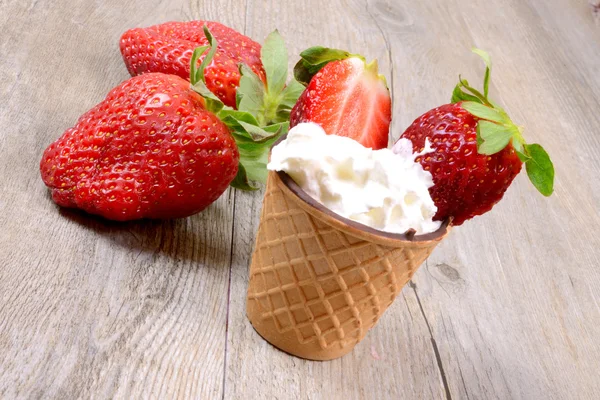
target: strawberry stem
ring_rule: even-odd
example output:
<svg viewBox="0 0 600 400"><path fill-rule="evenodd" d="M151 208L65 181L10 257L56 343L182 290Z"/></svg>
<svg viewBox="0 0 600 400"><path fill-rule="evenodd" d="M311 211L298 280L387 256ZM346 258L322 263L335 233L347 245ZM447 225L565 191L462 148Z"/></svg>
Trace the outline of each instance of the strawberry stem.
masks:
<svg viewBox="0 0 600 400"><path fill-rule="evenodd" d="M204 25L203 29L206 37L208 41L209 45L199 47L195 49L192 55L190 69L190 81L193 86L200 81L204 81L204 73L205 69L211 62L216 52L218 47L218 43L206 25ZM202 61L199 67L197 65L197 61L200 56L207 50L205 49L210 49L206 56Z"/></svg>
<svg viewBox="0 0 600 400"><path fill-rule="evenodd" d="M464 79L459 75L459 83L458 85L460 88L464 88L470 92L476 97L480 100L481 103L493 108L493 106L487 97L487 94L483 94L474 88L469 85L468 81Z"/></svg>
<svg viewBox="0 0 600 400"><path fill-rule="evenodd" d="M204 78L204 72L203 68L198 68L197 62L199 57L211 46L202 46L194 49L191 59L190 70L190 81L192 85L195 85L198 81L202 81Z"/></svg>
<svg viewBox="0 0 600 400"><path fill-rule="evenodd" d="M491 71L491 59L489 55L486 51L476 48L472 48L472 52L478 55L483 59L486 66L486 69L484 77L484 86L483 84L485 98L489 97L488 96L489 90L489 83Z"/></svg>
<svg viewBox="0 0 600 400"><path fill-rule="evenodd" d="M552 162L546 151L538 144L527 144L522 134L523 128L514 124L506 112L499 106L488 99L490 77L491 73L491 59L488 53L482 50L474 48L473 51L484 60L486 67L483 86L483 94L469 85L468 81L459 76L459 82L454 89L451 102L461 104L462 108L479 119L477 126L477 150L479 154L492 155L501 151L507 146L512 144L520 160L525 163L528 177L537 190L545 196L549 196L553 193L554 169Z"/></svg>

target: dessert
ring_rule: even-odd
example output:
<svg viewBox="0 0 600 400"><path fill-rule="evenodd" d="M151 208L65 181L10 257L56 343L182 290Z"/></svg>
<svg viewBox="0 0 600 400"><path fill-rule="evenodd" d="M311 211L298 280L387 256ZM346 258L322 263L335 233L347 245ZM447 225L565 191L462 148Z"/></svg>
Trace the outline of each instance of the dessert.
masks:
<svg viewBox="0 0 600 400"><path fill-rule="evenodd" d="M413 228L417 234L430 233L438 229L441 223L432 219L437 210L428 191L433 184L432 176L414 159L418 157L430 153L431 149L426 147L421 153L413 154L411 142L406 139L399 140L393 149L373 150L348 137L333 135L327 135L321 126L312 122L299 124L290 130L285 140L273 147L268 170L284 171L309 195L330 210L341 216L385 232L404 233Z"/></svg>
<svg viewBox="0 0 600 400"><path fill-rule="evenodd" d="M256 241L250 267L247 300L247 315L255 330L271 344L293 355L314 360L328 360L340 357L350 352L377 322L421 264L450 230L448 221L443 222L438 230L430 234L414 235L414 231L398 234L382 232L339 216L310 197L286 173L270 171L267 183Z"/></svg>
<svg viewBox="0 0 600 400"><path fill-rule="evenodd" d="M347 354L367 334L436 245L447 235L451 227L490 210L500 200L524 163L531 182L546 197L553 192L554 167L543 147L525 142L521 129L509 117L506 111L488 98L491 63L488 53L474 48L487 64L482 93L460 77L449 104L439 106L418 117L392 148L388 149L391 101L385 78L379 74L376 60L368 64L362 56L320 46L306 49L294 69L295 78L287 82L287 54L282 37L274 30L262 45L219 23L206 21L172 22L128 31L121 37L121 53L132 78L120 84L45 151L39 166L42 177L57 205L76 208L114 220L185 217L200 211L217 199L229 186L247 190L258 189L257 182L267 182L262 212L251 264L247 300L247 316L259 334L278 348L301 357L326 361ZM269 149L278 140L267 166Z"/></svg>
<svg viewBox="0 0 600 400"><path fill-rule="evenodd" d="M475 50L487 62L483 94L462 79L454 91L452 104L436 108L416 120L396 143L393 150L370 150L358 143L350 145L347 138L327 139L331 135L351 136L366 144L372 143L368 137L318 129L312 124L299 123L287 134L289 138L272 148L269 177L251 266L247 302L247 314L257 332L280 349L304 358L324 360L340 357L349 352L375 323L419 266L445 236L454 220L458 225L489 210L502 196L524 161L531 180L543 195L551 195L554 170L547 154L539 145L526 145L519 129L498 105L488 99L490 64L488 53ZM402 200L390 201L390 197L409 194L402 191L402 178L411 182L409 186L423 207L418 219L404 208ZM344 105L344 115L357 115L372 103L362 104L358 101ZM312 79L335 81L335 75L327 76L327 69L323 68ZM323 109L311 110L311 115L326 115L328 107L328 97L321 101ZM388 159L385 166L374 168L373 153ZM377 135L378 130L361 127L351 129ZM418 235L433 230L435 219L442 225L433 233ZM398 181L389 171L395 163ZM393 209L404 211L393 218ZM302 71L296 79L303 81ZM387 233L402 229L404 233ZM294 118L298 104L291 113Z"/></svg>

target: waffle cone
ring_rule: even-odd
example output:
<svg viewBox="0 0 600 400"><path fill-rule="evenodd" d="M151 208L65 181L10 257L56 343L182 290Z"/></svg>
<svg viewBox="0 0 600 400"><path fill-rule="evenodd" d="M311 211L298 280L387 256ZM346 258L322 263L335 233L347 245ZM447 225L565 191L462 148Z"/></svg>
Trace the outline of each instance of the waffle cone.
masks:
<svg viewBox="0 0 600 400"><path fill-rule="evenodd" d="M338 216L315 201L304 192L284 173L269 172L269 176L251 265L247 301L247 315L257 332L273 345L284 351L303 358L318 360L327 360L340 357L350 352L375 324L419 266L448 232L449 228L447 222L435 233L421 236L390 234L376 230Z"/></svg>

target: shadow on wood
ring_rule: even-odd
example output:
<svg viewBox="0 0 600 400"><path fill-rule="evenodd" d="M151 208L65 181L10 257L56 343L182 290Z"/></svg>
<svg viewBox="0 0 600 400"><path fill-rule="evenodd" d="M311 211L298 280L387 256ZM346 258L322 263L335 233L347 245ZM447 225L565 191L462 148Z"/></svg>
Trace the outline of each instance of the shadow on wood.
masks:
<svg viewBox="0 0 600 400"><path fill-rule="evenodd" d="M186 218L169 220L155 220L147 219L123 222L108 220L95 215L88 214L80 210L61 208L57 207L60 214L71 221L108 239L117 246L142 252L167 255L175 260L191 261L199 265L204 263L209 252L212 258L225 259L229 257L230 247L219 246L219 244L230 242L230 238L223 237L224 231L215 231L210 227L214 225L214 221L210 222L203 212ZM221 215L222 211L218 204L212 204L210 208L217 208L216 213ZM206 231L214 232L207 236L211 239L206 242Z"/></svg>

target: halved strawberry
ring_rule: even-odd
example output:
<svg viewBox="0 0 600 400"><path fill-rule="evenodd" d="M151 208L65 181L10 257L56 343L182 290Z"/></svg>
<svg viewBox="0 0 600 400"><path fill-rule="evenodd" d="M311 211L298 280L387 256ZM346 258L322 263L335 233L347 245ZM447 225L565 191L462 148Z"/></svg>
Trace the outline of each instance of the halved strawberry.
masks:
<svg viewBox="0 0 600 400"><path fill-rule="evenodd" d="M391 100L388 88L384 77L378 73L377 60L367 64L362 56L350 54L344 51L319 47L313 47L301 53L302 58L295 67L295 76L298 81L305 84L306 88L292 110L290 118L290 127L302 122L315 122L322 126L326 133L349 137L370 148L379 149L387 147L391 117Z"/></svg>

